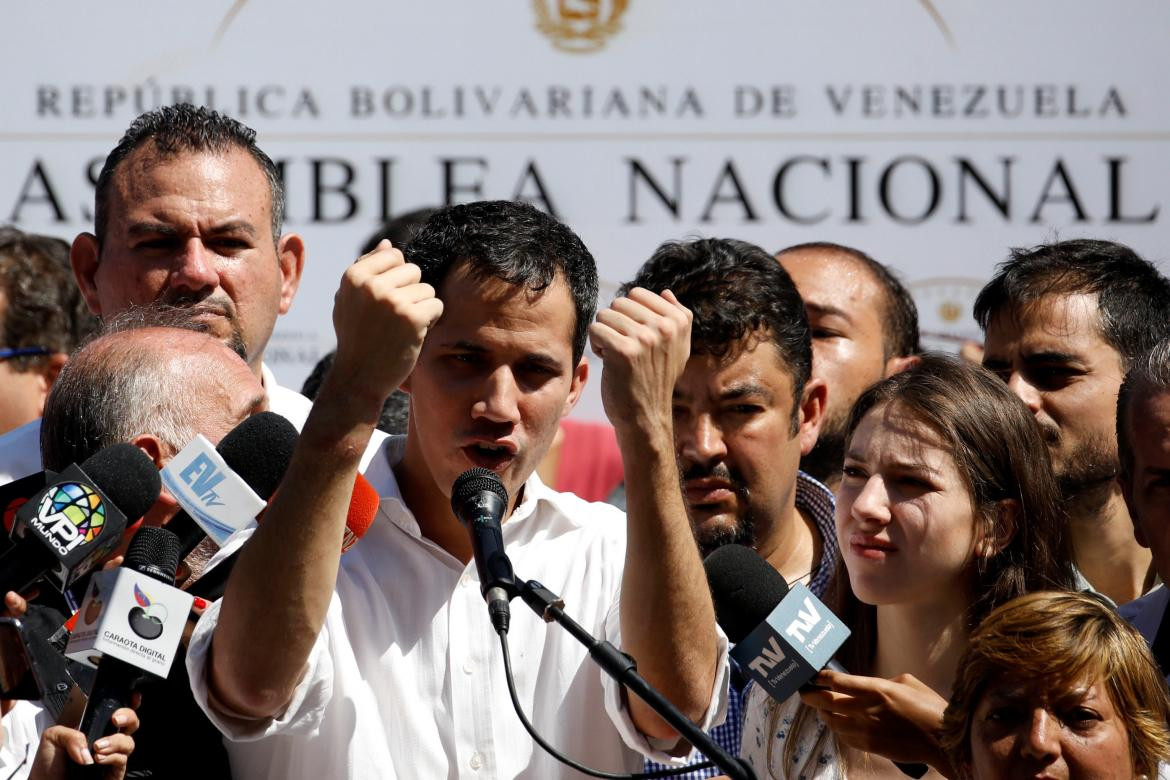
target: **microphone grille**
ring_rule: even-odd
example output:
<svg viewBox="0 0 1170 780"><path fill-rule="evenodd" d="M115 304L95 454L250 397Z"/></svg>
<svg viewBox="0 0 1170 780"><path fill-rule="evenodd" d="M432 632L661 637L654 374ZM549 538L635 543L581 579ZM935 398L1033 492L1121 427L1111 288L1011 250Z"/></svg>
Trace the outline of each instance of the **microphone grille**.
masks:
<svg viewBox="0 0 1170 780"><path fill-rule="evenodd" d="M217 450L231 469L246 482L257 495L266 500L272 496L287 470L299 435L294 425L282 416L274 412L266 411L254 415L244 420L222 439Z"/></svg>
<svg viewBox="0 0 1170 780"><path fill-rule="evenodd" d="M178 537L172 532L160 527L144 526L138 530L132 539L126 553L123 566L148 575L173 586L181 555L181 543Z"/></svg>
<svg viewBox="0 0 1170 780"><path fill-rule="evenodd" d="M718 623L733 644L740 642L767 618L788 592L789 586L782 576L753 549L741 545L725 545L710 553L703 562L711 590Z"/></svg>
<svg viewBox="0 0 1170 780"><path fill-rule="evenodd" d="M458 514L459 508L467 499L476 494L485 491L492 492L501 498L506 505L508 498L508 494L497 474L489 469L476 467L463 472L453 483L451 498L451 504L454 512Z"/></svg>
<svg viewBox="0 0 1170 780"><path fill-rule="evenodd" d="M92 455L78 466L106 496L121 513L132 523L146 513L157 500L161 489L161 481L159 473L151 459L140 449L130 443L120 443L105 447Z"/></svg>

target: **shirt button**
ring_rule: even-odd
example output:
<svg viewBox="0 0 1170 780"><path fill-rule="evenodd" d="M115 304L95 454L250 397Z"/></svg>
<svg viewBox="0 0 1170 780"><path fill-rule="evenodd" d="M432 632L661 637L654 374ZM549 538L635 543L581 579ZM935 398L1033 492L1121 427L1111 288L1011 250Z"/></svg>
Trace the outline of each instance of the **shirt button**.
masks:
<svg viewBox="0 0 1170 780"><path fill-rule="evenodd" d="M470 584L470 578L469 574L465 572L461 577L459 581L459 586L465 587Z"/></svg>
<svg viewBox="0 0 1170 780"><path fill-rule="evenodd" d="M483 757L477 752L471 756L469 763L471 770L479 770L484 764Z"/></svg>
<svg viewBox="0 0 1170 780"><path fill-rule="evenodd" d="M470 675L474 672L474 666L471 661L467 661L462 664L462 669L465 674Z"/></svg>

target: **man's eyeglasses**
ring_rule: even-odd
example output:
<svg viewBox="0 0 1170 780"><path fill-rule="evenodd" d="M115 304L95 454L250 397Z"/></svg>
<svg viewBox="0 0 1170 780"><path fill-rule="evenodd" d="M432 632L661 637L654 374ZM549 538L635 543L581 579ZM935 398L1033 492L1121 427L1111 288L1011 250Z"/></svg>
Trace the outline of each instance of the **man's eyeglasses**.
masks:
<svg viewBox="0 0 1170 780"><path fill-rule="evenodd" d="M0 348L0 360L5 360L18 357L31 356L40 356L52 354L52 350L46 347L34 346L29 347L5 348Z"/></svg>

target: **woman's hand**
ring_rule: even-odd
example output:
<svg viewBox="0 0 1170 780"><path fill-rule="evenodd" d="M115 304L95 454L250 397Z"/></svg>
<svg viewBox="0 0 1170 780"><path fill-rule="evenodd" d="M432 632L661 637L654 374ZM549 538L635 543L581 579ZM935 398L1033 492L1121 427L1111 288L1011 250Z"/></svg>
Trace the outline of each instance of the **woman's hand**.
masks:
<svg viewBox="0 0 1170 780"><path fill-rule="evenodd" d="M819 716L843 744L858 750L877 754L898 762L927 763L947 777L955 776L936 738L947 703L943 697L913 676L906 674L890 679L845 674L826 670L821 672L813 682L827 690L811 690L800 694L803 702L817 710Z"/></svg>

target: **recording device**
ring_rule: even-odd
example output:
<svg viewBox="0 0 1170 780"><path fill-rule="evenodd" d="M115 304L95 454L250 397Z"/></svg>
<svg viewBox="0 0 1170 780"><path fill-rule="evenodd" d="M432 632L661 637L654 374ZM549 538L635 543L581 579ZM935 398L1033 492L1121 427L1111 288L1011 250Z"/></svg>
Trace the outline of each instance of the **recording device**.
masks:
<svg viewBox="0 0 1170 780"><path fill-rule="evenodd" d="M71 465L51 479L49 483L16 511L12 535L13 546L0 557L0 594L24 590L41 578L60 592L88 572L120 544L128 519L135 520L147 512L158 498L161 483L153 462L139 449L129 444L116 444L100 450L79 466Z"/></svg>
<svg viewBox="0 0 1170 780"><path fill-rule="evenodd" d="M233 532L250 524L274 493L289 465L299 434L291 422L275 412L261 412L246 419L224 437L215 449L203 436L198 436L162 470L162 480L183 509L168 522L167 527L179 537L181 544L181 557L185 558L205 537L210 536L221 546Z"/></svg>
<svg viewBox="0 0 1170 780"><path fill-rule="evenodd" d="M355 479L341 545L341 554L345 553L364 535L371 525L377 513L381 500L374 487L359 473ZM209 600L215 600L222 597L228 580L241 550L236 550L205 573L187 589L190 594Z"/></svg>
<svg viewBox="0 0 1170 780"><path fill-rule="evenodd" d="M770 696L782 703L824 669L845 673L845 669L832 658L851 633L803 583L790 589L784 578L753 549L739 545L727 545L714 550L704 561L718 622L733 645L730 655ZM905 775L919 779L927 770L926 765L894 762Z"/></svg>
<svg viewBox="0 0 1170 780"><path fill-rule="evenodd" d="M97 674L81 726L89 744L115 731L110 719L115 710L129 705L132 693L150 676L166 678L175 657L193 600L190 594L173 587L180 552L178 538L165 528L143 527L133 538L121 567L98 573L93 577L75 629L66 650L67 656L81 663L97 666Z"/></svg>
<svg viewBox="0 0 1170 780"><path fill-rule="evenodd" d="M454 482L451 495L451 505L455 515L467 528L470 534L476 568L481 582L481 592L488 604L491 621L497 631L507 631L510 618L509 602L519 591L510 561L505 553L500 524L508 505L507 493L498 476L489 469L477 467L463 472Z"/></svg>
<svg viewBox="0 0 1170 780"><path fill-rule="evenodd" d="M746 673L778 701L784 701L827 666L843 671L838 665L830 666L832 657L851 633L807 587L799 583L791 589L781 575L752 549L739 545L727 545L712 552L704 561L718 622L734 645L731 655Z"/></svg>

